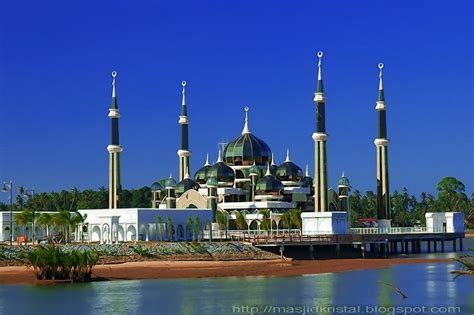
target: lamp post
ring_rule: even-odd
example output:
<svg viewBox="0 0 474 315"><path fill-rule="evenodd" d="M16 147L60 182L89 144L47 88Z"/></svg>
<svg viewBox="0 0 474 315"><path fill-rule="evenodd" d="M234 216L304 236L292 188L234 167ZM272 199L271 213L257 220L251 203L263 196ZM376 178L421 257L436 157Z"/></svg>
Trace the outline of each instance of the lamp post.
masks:
<svg viewBox="0 0 474 315"><path fill-rule="evenodd" d="M5 192L10 192L10 246L14 245L13 244L13 194L12 196L13 188L13 184L11 180L10 181L9 183L4 182L4 183L2 191Z"/></svg>
<svg viewBox="0 0 474 315"><path fill-rule="evenodd" d="M35 239L35 210L32 206L31 211L32 209L32 242L34 245ZM25 198L29 198L31 201L32 197L33 199L35 194L35 189L34 187L31 189L26 189L23 195Z"/></svg>

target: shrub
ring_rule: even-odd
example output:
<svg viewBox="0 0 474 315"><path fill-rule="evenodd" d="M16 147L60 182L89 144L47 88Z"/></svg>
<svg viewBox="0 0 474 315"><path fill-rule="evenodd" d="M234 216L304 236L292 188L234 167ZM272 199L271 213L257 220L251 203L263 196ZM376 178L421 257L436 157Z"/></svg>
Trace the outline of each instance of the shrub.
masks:
<svg viewBox="0 0 474 315"><path fill-rule="evenodd" d="M69 280L72 282L79 282L90 281L93 267L96 265L100 257L99 252L92 250L84 251L74 250L66 252L59 247L52 245L41 246L25 253L25 257L32 267L37 279L42 280Z"/></svg>

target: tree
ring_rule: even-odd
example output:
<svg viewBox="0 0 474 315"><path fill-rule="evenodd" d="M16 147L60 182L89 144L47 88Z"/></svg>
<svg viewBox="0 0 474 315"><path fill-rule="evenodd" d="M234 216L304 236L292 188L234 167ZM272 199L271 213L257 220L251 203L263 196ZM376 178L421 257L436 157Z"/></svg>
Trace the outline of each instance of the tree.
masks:
<svg viewBox="0 0 474 315"><path fill-rule="evenodd" d="M290 212L291 222L297 229L301 229L302 223L301 214L301 210L297 209L292 209L288 211Z"/></svg>
<svg viewBox="0 0 474 315"><path fill-rule="evenodd" d="M161 216L157 216L156 218L157 228L158 239L159 241L163 241L163 220Z"/></svg>
<svg viewBox="0 0 474 315"><path fill-rule="evenodd" d="M237 212L235 222L237 229L242 230L246 229L247 227L247 223L245 219L245 216L243 212Z"/></svg>
<svg viewBox="0 0 474 315"><path fill-rule="evenodd" d="M30 210L26 210L21 212L14 215L13 219L17 228L25 228L26 232L26 235L27 241L29 237L28 232L28 227L33 221L33 214Z"/></svg>
<svg viewBox="0 0 474 315"><path fill-rule="evenodd" d="M227 230L228 219L228 215L227 212L219 211L220 210L216 211L216 221L219 225L219 228L225 230Z"/></svg>
<svg viewBox="0 0 474 315"><path fill-rule="evenodd" d="M465 187L463 183L457 179L453 177L443 177L437 185L438 197L438 201L442 211L446 211L452 212L463 211L467 206L468 201L467 197L464 192L465 191Z"/></svg>
<svg viewBox="0 0 474 315"><path fill-rule="evenodd" d="M288 211L283 214L281 219L283 227L287 228L289 232L290 228L291 230L292 224L292 217L290 212Z"/></svg>
<svg viewBox="0 0 474 315"><path fill-rule="evenodd" d="M36 225L38 226L42 226L46 228L46 236L49 240L50 236L50 227L52 224L52 216L48 213L43 213L39 214L36 220Z"/></svg>
<svg viewBox="0 0 474 315"><path fill-rule="evenodd" d="M150 187L145 186L137 190L132 190L132 194L131 207L134 208L149 208L151 204L151 192Z"/></svg>
<svg viewBox="0 0 474 315"><path fill-rule="evenodd" d="M260 228L265 231L269 231L271 228L271 223L270 216L271 214L269 209L265 209L265 210L260 211L260 213L262 216Z"/></svg>
<svg viewBox="0 0 474 315"><path fill-rule="evenodd" d="M195 239L194 230L194 219L192 217L188 217L187 222L187 233L192 235L192 241L196 240Z"/></svg>
<svg viewBox="0 0 474 315"><path fill-rule="evenodd" d="M173 222L171 217L168 217L167 222L167 227L168 237L169 241L173 241L174 237L175 230L174 229Z"/></svg>
<svg viewBox="0 0 474 315"><path fill-rule="evenodd" d="M199 236L201 233L201 222L199 216L196 216L195 220L194 221L194 233L196 234L197 238L197 240L199 240Z"/></svg>

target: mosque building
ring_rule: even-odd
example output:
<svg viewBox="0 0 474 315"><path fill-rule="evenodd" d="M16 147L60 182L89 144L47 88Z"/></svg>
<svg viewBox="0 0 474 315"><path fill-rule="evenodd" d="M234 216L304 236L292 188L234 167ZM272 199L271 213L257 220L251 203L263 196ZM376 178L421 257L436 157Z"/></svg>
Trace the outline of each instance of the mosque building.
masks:
<svg viewBox="0 0 474 315"><path fill-rule="evenodd" d="M254 229L259 230L264 213L270 212L270 221L278 228L285 213L293 209L301 210L301 234L322 234L347 233L350 210L349 198L351 187L349 180L344 174L338 181L337 191L328 187L327 164L326 102L323 85L322 59L323 54L320 50L318 56L316 89L313 100L316 110L316 128L312 136L314 143L314 177L310 176L308 164L305 170L291 159L290 150L287 151L285 160L281 164L277 163L273 152L269 145L251 130L249 106L244 108L244 119L242 131L219 151L215 162L211 163L207 155L204 164L193 173L191 169L191 144L189 140L189 122L186 91L187 81L181 81L182 99L178 123L180 127L180 145L178 151L178 178L169 177L153 182L151 186L151 209L120 209L120 156L123 150L119 140L119 112L116 91L116 71L112 73L112 101L108 115L111 120L111 142L107 149L109 153L109 209L87 209L78 211L87 215L89 239L93 241L107 242L161 239L163 232L171 227L177 231L176 239L186 239L185 227L190 217L203 223L203 229L219 230L218 215L223 213L228 220L227 227L231 229L236 227L237 216L243 217L249 230ZM390 205L389 200L386 110L382 78L383 65L379 64L379 95L376 105L379 129L375 141L377 156L377 206L381 226L390 227ZM169 224L158 223L157 218L166 219Z"/></svg>
<svg viewBox="0 0 474 315"><path fill-rule="evenodd" d="M190 165L189 121L186 98L186 81L182 81L182 98L181 111L178 122L181 128L181 144L178 151L179 163L179 181L169 178L158 180L151 185L152 197L152 207L163 208L175 207L180 208L211 208L215 211L227 212L234 219L237 212L245 212L247 216L263 210L271 210L272 214L277 215L294 208L312 212L343 211L347 214L350 209L349 200L350 184L348 178L343 175L338 182L338 192L332 189L328 189L326 147L325 99L323 90L322 63L323 52L318 52L318 64L317 85L314 99L317 115L316 131L312 137L315 143L315 180L310 176L308 164L304 173L301 166L292 161L289 149L282 164L277 164L273 152L267 143L251 131L249 115L250 111L249 107L245 107L245 117L241 133L233 140L226 144L217 156L216 162L211 164L207 155L204 165L192 175Z"/></svg>

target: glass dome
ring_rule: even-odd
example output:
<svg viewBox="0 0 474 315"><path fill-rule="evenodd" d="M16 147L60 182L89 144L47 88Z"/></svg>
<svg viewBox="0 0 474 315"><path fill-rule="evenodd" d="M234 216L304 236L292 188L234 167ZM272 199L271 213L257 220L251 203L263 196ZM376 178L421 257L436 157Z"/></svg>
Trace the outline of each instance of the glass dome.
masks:
<svg viewBox="0 0 474 315"><path fill-rule="evenodd" d="M207 173L207 177L216 177L219 183L224 183L233 184L235 179L235 175L234 170L223 162L222 161L218 161L209 169Z"/></svg>
<svg viewBox="0 0 474 315"><path fill-rule="evenodd" d="M158 182L154 182L150 187L151 191L161 191L159 192L163 191L163 189L162 185Z"/></svg>
<svg viewBox="0 0 474 315"><path fill-rule="evenodd" d="M261 179L257 182L255 189L255 194L258 195L279 195L283 194L284 186L274 175L268 174Z"/></svg>
<svg viewBox="0 0 474 315"><path fill-rule="evenodd" d="M198 190L200 187L200 185L194 181L194 180L189 177L188 177L186 178L185 178L176 185L175 190L177 194L181 194L187 191L192 189L194 190Z"/></svg>

